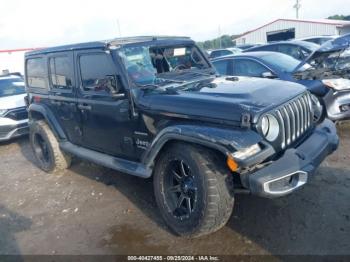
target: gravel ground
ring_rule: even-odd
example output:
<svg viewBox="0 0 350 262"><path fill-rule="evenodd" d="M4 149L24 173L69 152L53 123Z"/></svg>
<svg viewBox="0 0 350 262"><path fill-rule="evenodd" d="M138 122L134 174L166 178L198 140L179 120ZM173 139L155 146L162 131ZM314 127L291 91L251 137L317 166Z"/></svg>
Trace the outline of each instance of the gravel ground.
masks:
<svg viewBox="0 0 350 262"><path fill-rule="evenodd" d="M237 194L234 212L228 224L221 230L211 235L194 240L182 239L171 234L163 222L157 209L153 195L151 180L144 180L77 160L70 169L58 175L47 174L41 171L33 164L34 160L26 137L0 145L0 254L186 254L275 254L336 254L341 255L350 254L350 153L350 125L342 125L338 128L341 139L340 148L321 165L316 174L304 188L286 197L272 200Z"/></svg>

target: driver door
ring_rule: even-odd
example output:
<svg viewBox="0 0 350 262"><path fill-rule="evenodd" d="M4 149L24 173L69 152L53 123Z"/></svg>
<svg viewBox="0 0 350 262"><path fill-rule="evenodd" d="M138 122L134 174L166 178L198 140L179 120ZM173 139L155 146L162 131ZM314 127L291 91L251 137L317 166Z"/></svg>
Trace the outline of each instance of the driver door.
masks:
<svg viewBox="0 0 350 262"><path fill-rule="evenodd" d="M76 52L78 66L80 86L78 93L78 109L81 115L82 125L83 146L94 150L116 156L126 156L134 154L133 148L130 140L131 136L130 117L129 102L118 76L118 70L112 59L111 55L103 51L96 50ZM114 94L108 86L109 79L115 79L116 87ZM129 143L124 142L129 140Z"/></svg>

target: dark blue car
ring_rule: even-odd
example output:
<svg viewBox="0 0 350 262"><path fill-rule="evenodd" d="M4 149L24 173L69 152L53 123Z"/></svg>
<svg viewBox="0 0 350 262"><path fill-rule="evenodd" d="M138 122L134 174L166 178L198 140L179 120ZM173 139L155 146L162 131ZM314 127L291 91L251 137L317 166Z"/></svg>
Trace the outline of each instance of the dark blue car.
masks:
<svg viewBox="0 0 350 262"><path fill-rule="evenodd" d="M315 51L320 48L320 45L313 43L305 41L295 40L291 40L293 41L281 41L253 47L243 51L245 52L268 51L283 53L287 55L291 56L298 60L302 61L308 57Z"/></svg>
<svg viewBox="0 0 350 262"><path fill-rule="evenodd" d="M220 74L225 75L243 76L258 77L276 79L301 83L307 87L314 94L318 96L323 96L330 90L322 82L321 80L296 80L293 76L294 71L301 62L292 57L281 53L262 51L260 52L252 52L235 55L227 56L212 60L212 62ZM310 65L306 64L301 67L300 71L310 68Z"/></svg>
<svg viewBox="0 0 350 262"><path fill-rule="evenodd" d="M315 94L326 108L328 118L334 121L341 120L350 119L350 69L349 50L345 51L347 46L340 48L339 41L336 48L331 45L319 49L312 53L309 58L302 62L288 55L282 53L265 51L249 52L231 56L227 56L212 60L212 61L218 72L223 75L256 77L285 80L302 84L308 88L311 93ZM342 57L342 63L339 62L339 57ZM337 69L332 65L337 64Z"/></svg>

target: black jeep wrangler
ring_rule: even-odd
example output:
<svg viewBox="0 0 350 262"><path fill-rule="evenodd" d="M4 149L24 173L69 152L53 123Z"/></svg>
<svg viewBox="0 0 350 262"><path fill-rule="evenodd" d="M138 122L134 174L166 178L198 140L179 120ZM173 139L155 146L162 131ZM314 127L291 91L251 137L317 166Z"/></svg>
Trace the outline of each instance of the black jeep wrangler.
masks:
<svg viewBox="0 0 350 262"><path fill-rule="evenodd" d="M237 77L219 77L204 54L191 39L184 37L133 37L100 42L85 43L38 50L27 53L25 59L25 71L29 105L30 141L39 166L48 173L68 168L74 156L132 175L144 178L153 176L155 197L161 213L169 227L179 235L193 237L216 231L224 225L231 215L234 203L234 193L244 192L264 197L276 197L288 194L304 185L308 178L324 159L337 148L338 138L334 124L330 120L320 119L322 109L316 100L303 86L293 83L274 80Z"/></svg>

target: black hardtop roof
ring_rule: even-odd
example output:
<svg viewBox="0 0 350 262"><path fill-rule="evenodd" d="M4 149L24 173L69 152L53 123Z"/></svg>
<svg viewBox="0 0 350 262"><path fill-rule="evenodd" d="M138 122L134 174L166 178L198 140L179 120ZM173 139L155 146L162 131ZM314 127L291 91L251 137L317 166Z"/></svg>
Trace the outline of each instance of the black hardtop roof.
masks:
<svg viewBox="0 0 350 262"><path fill-rule="evenodd" d="M134 36L136 37L131 37L117 38L109 40L106 40L90 42L72 44L53 47L41 49L38 49L31 51L25 53L26 56L38 55L42 54L58 52L74 50L88 49L101 48L106 48L109 46L120 46L132 44L143 43L147 42L150 43L154 42L154 44L161 42L165 44L168 43L170 44L172 41L176 41L178 43L187 43L194 42L189 37L181 36Z"/></svg>

